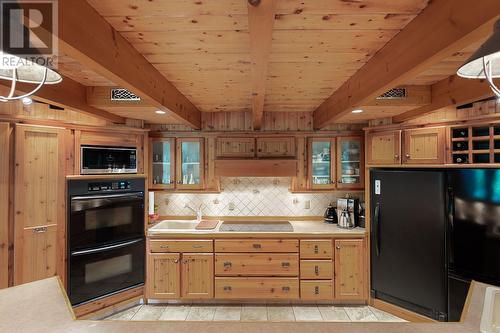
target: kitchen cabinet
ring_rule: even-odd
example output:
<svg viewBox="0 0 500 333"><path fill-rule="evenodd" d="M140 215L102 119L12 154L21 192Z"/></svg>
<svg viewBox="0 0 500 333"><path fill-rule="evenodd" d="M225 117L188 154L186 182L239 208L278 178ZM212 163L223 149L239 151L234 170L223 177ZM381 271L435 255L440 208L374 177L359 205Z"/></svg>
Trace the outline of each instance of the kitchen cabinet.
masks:
<svg viewBox="0 0 500 333"><path fill-rule="evenodd" d="M64 255L66 253L65 210L65 182L67 153L65 143L66 130L62 128L25 125L15 125L15 185L14 250L14 284L21 284L53 276L57 274L64 278Z"/></svg>
<svg viewBox="0 0 500 333"><path fill-rule="evenodd" d="M335 257L334 261L335 279L335 299L340 300L362 300L366 299L367 285L366 249L366 247L364 239L337 239L335 242Z"/></svg>
<svg viewBox="0 0 500 333"><path fill-rule="evenodd" d="M299 265L298 254L278 254L274 253L270 254L256 253L239 253L227 254L216 254L215 265L215 274L218 276L297 276L299 272Z"/></svg>
<svg viewBox="0 0 500 333"><path fill-rule="evenodd" d="M366 153L367 157L367 163L371 165L386 165L401 164L401 131L397 130L395 131L371 132L366 134L367 140L367 149Z"/></svg>
<svg viewBox="0 0 500 333"><path fill-rule="evenodd" d="M181 280L182 294L182 298L187 299L196 299L213 298L213 293L214 265L213 254L203 253L198 253L194 254L191 253L187 254L182 254Z"/></svg>
<svg viewBox="0 0 500 333"><path fill-rule="evenodd" d="M296 157L296 152L295 137L257 137L256 141L257 143L257 157Z"/></svg>
<svg viewBox="0 0 500 333"><path fill-rule="evenodd" d="M2 153L2 157L0 160L0 289L8 287L9 277L9 265L8 261L9 253L9 240L10 218L9 209L10 211L10 202L9 198L10 194L11 170L10 171L11 159L11 143L13 142L11 138L12 128L9 123L0 123L0 145Z"/></svg>
<svg viewBox="0 0 500 333"><path fill-rule="evenodd" d="M443 164L445 161L445 128L442 127L434 128L412 129L403 131L403 163L408 164Z"/></svg>
<svg viewBox="0 0 500 333"><path fill-rule="evenodd" d="M147 262L148 266L147 271L147 297L150 298L156 299L168 298L175 299L180 297L180 253L149 253Z"/></svg>
<svg viewBox="0 0 500 333"><path fill-rule="evenodd" d="M308 167L309 173L309 189L334 189L336 180L335 164L336 148L336 138L310 138L309 143Z"/></svg>
<svg viewBox="0 0 500 333"><path fill-rule="evenodd" d="M360 189L364 188L364 160L363 137L339 137L337 140L337 189Z"/></svg>
<svg viewBox="0 0 500 333"><path fill-rule="evenodd" d="M255 156L255 138L235 137L221 137L217 139L217 145L216 154L217 158L233 158L237 157L244 158L250 158Z"/></svg>
<svg viewBox="0 0 500 333"><path fill-rule="evenodd" d="M295 299L299 299L299 280L296 278L271 278L249 277L234 278L218 277L215 280L215 298L220 299Z"/></svg>
<svg viewBox="0 0 500 333"><path fill-rule="evenodd" d="M152 138L149 145L150 153L150 168L149 187L153 189L171 189L175 187L175 140L171 138L164 139L162 138Z"/></svg>
<svg viewBox="0 0 500 333"><path fill-rule="evenodd" d="M300 253L301 259L328 259L332 258L333 254L333 246L331 240L300 240Z"/></svg>
<svg viewBox="0 0 500 333"><path fill-rule="evenodd" d="M204 138L179 138L177 141L177 151L176 156L177 160L176 167L177 189L202 189L204 181L204 150L203 146L204 142Z"/></svg>
<svg viewBox="0 0 500 333"><path fill-rule="evenodd" d="M332 300L334 296L333 293L333 284L332 280L301 280L300 285L300 289L301 299L304 300L318 301L319 300Z"/></svg>

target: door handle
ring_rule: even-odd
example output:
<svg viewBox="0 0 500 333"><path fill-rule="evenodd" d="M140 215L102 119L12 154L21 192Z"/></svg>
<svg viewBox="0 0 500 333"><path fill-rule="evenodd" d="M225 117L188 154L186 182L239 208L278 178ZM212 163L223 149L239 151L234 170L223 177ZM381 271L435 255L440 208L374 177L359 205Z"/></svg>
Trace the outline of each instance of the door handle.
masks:
<svg viewBox="0 0 500 333"><path fill-rule="evenodd" d="M48 228L46 227L37 227L32 229L33 233L43 233L47 232Z"/></svg>
<svg viewBox="0 0 500 333"><path fill-rule="evenodd" d="M375 251L377 256L380 256L381 249L380 228L380 203L377 203L375 208L374 217L374 225L373 232L375 244Z"/></svg>

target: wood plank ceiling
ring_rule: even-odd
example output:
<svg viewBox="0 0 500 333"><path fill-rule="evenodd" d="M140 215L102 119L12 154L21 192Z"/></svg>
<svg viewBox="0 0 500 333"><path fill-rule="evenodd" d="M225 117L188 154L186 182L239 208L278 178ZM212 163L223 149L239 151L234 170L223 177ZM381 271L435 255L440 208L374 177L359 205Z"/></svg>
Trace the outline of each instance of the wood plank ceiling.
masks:
<svg viewBox="0 0 500 333"><path fill-rule="evenodd" d="M247 0L86 0L102 16L202 112L236 111L252 111L252 69L248 9ZM428 5L429 0L275 0L275 13L265 91L264 112L312 112L345 82ZM410 85L429 85L453 75L457 68L483 41L474 44L422 73L406 84ZM109 86L113 83L79 64L67 56L61 55L61 73L87 86ZM365 107L367 112L356 117L348 114L338 122L361 122L375 118L395 115L408 110L408 106L391 109L383 108L374 105ZM160 116L151 116L152 109L137 110L131 111L131 118L140 118L152 122L162 121ZM126 110L120 110L119 115L126 116ZM163 118L165 123L174 120Z"/></svg>

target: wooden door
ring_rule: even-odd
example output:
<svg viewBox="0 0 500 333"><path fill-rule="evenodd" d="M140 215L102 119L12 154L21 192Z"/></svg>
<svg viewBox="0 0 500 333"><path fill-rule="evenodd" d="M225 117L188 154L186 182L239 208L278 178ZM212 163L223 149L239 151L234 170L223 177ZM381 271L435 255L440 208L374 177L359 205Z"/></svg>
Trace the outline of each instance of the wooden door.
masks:
<svg viewBox="0 0 500 333"><path fill-rule="evenodd" d="M171 138L150 138L149 147L149 160L150 168L149 187L153 189L171 189L175 187L175 139Z"/></svg>
<svg viewBox="0 0 500 333"><path fill-rule="evenodd" d="M204 161L204 138L177 138L176 167L176 185L177 189L185 190L202 189L204 185L204 170L205 166Z"/></svg>
<svg viewBox="0 0 500 333"><path fill-rule="evenodd" d="M401 163L401 131L385 131L381 132L373 132L367 133L367 163L370 165L392 165Z"/></svg>
<svg viewBox="0 0 500 333"><path fill-rule="evenodd" d="M356 239L354 240L335 240L335 258L334 262L335 266L335 298L338 300L365 300L367 293L367 272L365 256L365 243L363 239Z"/></svg>
<svg viewBox="0 0 500 333"><path fill-rule="evenodd" d="M180 253L171 253L165 254L161 253L149 253L148 255L146 283L147 297L155 299L176 299L180 297Z"/></svg>
<svg viewBox="0 0 500 333"><path fill-rule="evenodd" d="M15 162L15 202L14 279L15 284L20 284L45 278L58 274L64 279L65 275L64 255L66 251L65 213L65 177L66 153L64 140L66 131L60 128L23 125L16 125Z"/></svg>
<svg viewBox="0 0 500 333"><path fill-rule="evenodd" d="M403 133L404 144L403 153L403 164L444 164L445 160L445 130L444 126L439 128L430 128L405 130Z"/></svg>
<svg viewBox="0 0 500 333"><path fill-rule="evenodd" d="M296 155L295 137L275 137L271 138L261 137L257 139L257 157L295 157Z"/></svg>
<svg viewBox="0 0 500 333"><path fill-rule="evenodd" d="M308 169L309 175L308 184L310 189L334 189L336 181L336 174L335 170L336 166L336 159L335 157L336 153L335 138L313 138L309 140L308 148Z"/></svg>
<svg viewBox="0 0 500 333"><path fill-rule="evenodd" d="M217 139L217 145L216 156L219 158L244 157L250 158L255 156L255 138L231 137L221 137Z"/></svg>
<svg viewBox="0 0 500 333"><path fill-rule="evenodd" d="M9 275L8 259L9 255L9 226L10 216L9 212L10 208L9 200L10 192L10 184L11 174L10 170L11 142L10 138L12 130L8 123L0 123L0 154L3 158L0 158L0 289L8 287Z"/></svg>
<svg viewBox="0 0 500 333"><path fill-rule="evenodd" d="M364 188L364 139L361 137L341 137L337 139L337 189L360 189Z"/></svg>
<svg viewBox="0 0 500 333"><path fill-rule="evenodd" d="M214 294L214 263L213 254L201 253L194 254L183 254L182 259L182 270L181 274L182 278L182 297L190 299L199 299L212 298Z"/></svg>

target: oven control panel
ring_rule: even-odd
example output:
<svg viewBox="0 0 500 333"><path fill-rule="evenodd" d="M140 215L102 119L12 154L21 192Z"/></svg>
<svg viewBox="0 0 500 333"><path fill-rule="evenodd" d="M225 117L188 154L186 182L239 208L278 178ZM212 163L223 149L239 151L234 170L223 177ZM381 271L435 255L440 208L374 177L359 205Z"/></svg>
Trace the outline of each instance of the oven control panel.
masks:
<svg viewBox="0 0 500 333"><path fill-rule="evenodd" d="M98 182L88 183L88 191L92 192L97 191L109 191L122 190L126 190L131 188L131 183L128 181L115 181L111 182Z"/></svg>

